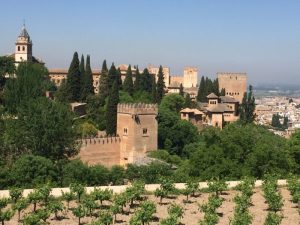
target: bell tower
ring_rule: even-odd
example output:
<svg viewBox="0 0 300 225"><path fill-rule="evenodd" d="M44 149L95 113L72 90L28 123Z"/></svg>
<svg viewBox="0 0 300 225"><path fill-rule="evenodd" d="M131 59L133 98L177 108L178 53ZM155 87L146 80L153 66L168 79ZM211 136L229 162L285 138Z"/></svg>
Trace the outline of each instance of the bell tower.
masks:
<svg viewBox="0 0 300 225"><path fill-rule="evenodd" d="M28 33L25 26L25 23L24 23L20 34L17 39L16 43L15 44L15 58L16 66L21 62L26 61L31 62L32 60L32 42Z"/></svg>

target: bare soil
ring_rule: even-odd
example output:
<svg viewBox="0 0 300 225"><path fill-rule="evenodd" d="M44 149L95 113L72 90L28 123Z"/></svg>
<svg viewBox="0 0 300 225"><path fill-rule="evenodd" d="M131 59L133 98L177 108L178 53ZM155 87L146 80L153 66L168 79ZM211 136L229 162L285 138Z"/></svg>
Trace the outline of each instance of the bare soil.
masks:
<svg viewBox="0 0 300 225"><path fill-rule="evenodd" d="M159 199L152 195L146 195L145 197L150 200L156 202L157 210L154 216L154 220L150 224L152 225L159 224L159 220L168 216L167 209L171 203L176 203L181 205L184 209L184 216L181 220L181 223L185 225L197 225L204 215L203 213L199 211L199 205L207 202L209 194L207 193L202 193L198 196L194 197L190 197L188 202L186 201L186 197L182 195L178 196L173 196L169 198L163 199L162 204L159 204ZM249 210L253 217L252 225L263 225L268 212L268 207L263 196L262 190L260 188L256 188L252 197L252 205ZM281 225L300 225L300 217L298 213L297 205L291 202L291 196L289 192L286 188L279 188L284 200L284 205L282 210L280 213L284 216ZM231 190L225 192L221 195L225 200L221 206L217 211L219 215L219 225L228 225L233 217L235 205L233 201L234 196L239 192ZM69 211L59 212L60 220L55 220L53 215L47 220L48 224L55 225L78 225L78 219ZM128 224L130 218L138 207L138 206L130 208L128 205L125 209L125 214L118 214L115 223L121 225ZM23 224L17 222L17 212L12 220L4 224L12 225ZM82 224L87 224L96 218L85 217L81 219ZM32 205L30 205L22 215L32 212ZM70 203L70 207L76 207L77 203L74 201ZM109 206L110 202L104 202L104 205Z"/></svg>

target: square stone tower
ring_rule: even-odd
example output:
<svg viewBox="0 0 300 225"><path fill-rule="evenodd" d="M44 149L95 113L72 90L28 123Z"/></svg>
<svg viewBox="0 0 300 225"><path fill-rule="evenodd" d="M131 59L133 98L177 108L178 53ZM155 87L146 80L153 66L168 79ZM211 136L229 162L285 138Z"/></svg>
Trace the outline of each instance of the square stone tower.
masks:
<svg viewBox="0 0 300 225"><path fill-rule="evenodd" d="M183 87L186 88L196 87L197 86L198 78L198 69L193 67L185 67L184 69L184 73L183 77L184 75Z"/></svg>
<svg viewBox="0 0 300 225"><path fill-rule="evenodd" d="M245 73L227 73L221 72L223 73L217 73L217 74L219 86L219 91L221 91L224 87L225 91L225 95L233 97L241 103L245 92L247 91L247 74Z"/></svg>
<svg viewBox="0 0 300 225"><path fill-rule="evenodd" d="M19 62L26 61L31 62L32 60L32 42L28 33L25 27L25 24L24 24L21 31L20 35L19 35L15 44L15 58L16 66L17 66Z"/></svg>
<svg viewBox="0 0 300 225"><path fill-rule="evenodd" d="M120 165L125 165L136 161L140 158L144 157L146 153L153 150L157 150L158 124L156 119L158 112L158 108L156 104L151 104L136 103L132 104L118 104L117 125L117 134L121 137L120 150Z"/></svg>

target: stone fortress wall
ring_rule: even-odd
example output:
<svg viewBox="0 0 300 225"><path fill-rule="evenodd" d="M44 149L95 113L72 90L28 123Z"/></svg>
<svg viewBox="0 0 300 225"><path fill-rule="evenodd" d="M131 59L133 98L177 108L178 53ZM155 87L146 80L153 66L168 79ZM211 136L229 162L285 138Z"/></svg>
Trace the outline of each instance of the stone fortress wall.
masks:
<svg viewBox="0 0 300 225"><path fill-rule="evenodd" d="M230 73L218 72L217 75L218 80L219 84L219 90L223 89L224 87L225 91L225 95L230 96L236 99L241 103L245 92L247 91L247 74L245 73Z"/></svg>
<svg viewBox="0 0 300 225"><path fill-rule="evenodd" d="M91 165L100 164L110 167L113 165L126 165L138 161L146 156L147 152L157 150L157 132L158 126L156 118L158 112L158 108L156 104L149 104L136 103L132 104L118 104L117 123L117 135L113 137L103 137L80 140L81 146L79 154L81 160Z"/></svg>

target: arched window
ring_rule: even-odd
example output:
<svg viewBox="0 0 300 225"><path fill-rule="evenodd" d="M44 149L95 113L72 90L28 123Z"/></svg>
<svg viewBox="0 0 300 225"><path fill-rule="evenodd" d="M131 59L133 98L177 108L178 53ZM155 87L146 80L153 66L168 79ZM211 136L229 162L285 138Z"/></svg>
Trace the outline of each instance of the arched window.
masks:
<svg viewBox="0 0 300 225"><path fill-rule="evenodd" d="M23 46L22 50L25 51L25 46Z"/></svg>
<svg viewBox="0 0 300 225"><path fill-rule="evenodd" d="M18 46L18 51L20 51L20 46Z"/></svg>

